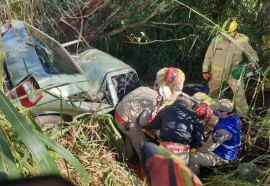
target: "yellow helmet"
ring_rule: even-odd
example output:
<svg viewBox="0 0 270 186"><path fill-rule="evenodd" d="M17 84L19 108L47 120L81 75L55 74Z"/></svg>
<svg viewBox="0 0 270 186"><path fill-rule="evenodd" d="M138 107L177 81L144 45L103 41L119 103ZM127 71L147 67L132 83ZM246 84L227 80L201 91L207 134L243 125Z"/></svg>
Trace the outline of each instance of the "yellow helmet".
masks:
<svg viewBox="0 0 270 186"><path fill-rule="evenodd" d="M238 27L238 25L236 21L232 19L229 19L225 21L222 27L222 30L230 35L231 33L235 32Z"/></svg>

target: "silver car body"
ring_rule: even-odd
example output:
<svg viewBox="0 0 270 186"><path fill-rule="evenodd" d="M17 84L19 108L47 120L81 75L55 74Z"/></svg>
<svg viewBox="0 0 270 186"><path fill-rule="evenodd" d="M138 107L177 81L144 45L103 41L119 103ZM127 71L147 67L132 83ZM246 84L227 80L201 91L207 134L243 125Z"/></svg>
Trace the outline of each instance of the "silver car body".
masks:
<svg viewBox="0 0 270 186"><path fill-rule="evenodd" d="M26 91L29 97L34 94L42 93L42 97L38 103L30 108L34 115L40 115L56 113L66 114L72 116L76 115L83 112L91 112L106 113L112 111L123 96L138 86L139 82L137 75L134 69L125 63L112 56L97 49L88 49L76 55L71 55L60 43L43 32L24 22L16 20L11 20L11 29L3 34L3 31L7 25L3 25L2 32L3 49L5 53L5 70L8 88L12 99L15 105L22 106L21 101L18 97L17 91L19 85L29 78L36 82L38 88L30 92ZM123 90L119 97L119 77L124 78L126 83L124 89L129 86L129 90ZM132 81L133 85L128 84Z"/></svg>

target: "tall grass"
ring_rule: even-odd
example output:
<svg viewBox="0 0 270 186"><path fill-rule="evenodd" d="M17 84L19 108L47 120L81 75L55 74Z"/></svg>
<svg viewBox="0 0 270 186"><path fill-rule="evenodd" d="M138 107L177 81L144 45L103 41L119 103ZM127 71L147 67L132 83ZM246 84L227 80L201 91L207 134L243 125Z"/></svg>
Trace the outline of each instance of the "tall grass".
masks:
<svg viewBox="0 0 270 186"><path fill-rule="evenodd" d="M49 162L57 161L57 167L52 166L68 179L79 185L84 183L83 178L85 174L82 167L78 166L76 171L74 164L75 159L71 156L65 159L60 154L66 152L47 137L54 139L77 158L81 163L89 176L89 181L90 185L144 185L146 183L138 179L132 170L128 169L126 164L122 163L124 146L122 139L115 128L112 118L107 115L100 116L86 114L77 118L72 122L63 124L46 130L42 127L45 137L42 133L34 132L40 145L44 151ZM221 172L218 168L208 179L204 178L205 185L247 185L256 184L259 182L250 182L237 176L237 164L240 162L248 162L253 160L257 157L264 157L269 155L269 121L270 113L269 102L265 94L266 101L262 100L263 91L269 93L269 67L264 69L261 78L256 80L256 85L248 92L252 92L250 109L251 113L250 118L245 124L242 151L239 156L238 160ZM54 33L55 24L59 16L65 16L65 12L69 10L83 2L82 0L64 0L60 1L54 0L20 1L7 0L1 3L1 20L16 19L23 20L34 25L50 34ZM25 145L12 126L13 122L8 122L2 113L0 120L2 128L0 136L5 136L2 141L1 146L7 154L0 153L1 161L5 156L10 157L6 164L0 164L0 169L6 171L11 171L5 179L12 179L18 177L30 176L37 175L41 170L47 172L46 168L38 169L38 158L33 158L35 154L28 149L30 145ZM149 68L152 74L164 66L182 66L187 70L191 64L179 64L179 58L182 62L189 57L189 53L197 46L196 50L203 48L199 46L195 36L193 39L180 43L172 44L166 43L156 47L152 44L147 46L151 54L143 53L141 45L135 46L136 52L130 55L126 55L125 59L134 59L136 67L144 70ZM172 2L179 4L190 10L190 14L182 20L192 20L191 14L196 14L199 20L204 20L198 24L206 22L208 26L203 28L200 33L204 34L211 29L217 32L219 26L198 11L188 6L177 0L173 0ZM269 174L270 168L262 165L269 165L269 158L255 162L262 171L261 176L257 179L263 184L267 184L270 180ZM1 86L3 81L2 76L2 61L1 59L0 76L0 80ZM185 26L177 28L177 32L188 30ZM54 146L62 150L62 152L56 152L50 149ZM28 121L21 123L21 127L30 125ZM148 60L140 61L140 56L146 56ZM28 127L26 131L32 131L36 129ZM165 32L161 32L166 36L171 28ZM136 29L141 31L146 28L141 27ZM26 116L17 116L23 118L22 122ZM264 108L260 111L258 107ZM145 1L138 1L139 4ZM146 79L151 79L151 77L146 77ZM126 36L118 37L121 39ZM190 28L194 29L192 24ZM193 70L190 75L194 74ZM157 27L161 25L153 25ZM51 158L47 156L49 154Z"/></svg>
<svg viewBox="0 0 270 186"><path fill-rule="evenodd" d="M27 174L23 175L23 168L26 167L29 172L33 175L61 175L55 161L51 156L49 149L46 148L46 146L55 151L58 155L63 157L72 165L76 168L81 175L84 180L84 184L88 185L88 180L89 180L87 172L77 159L68 151L56 143L56 142L45 135L41 134L39 131L32 128L26 118L22 116L19 112L10 102L4 94L0 91L0 98L1 104L0 108L4 115L7 119L6 123L1 120L2 125L1 126L2 139L5 143L1 143L2 153L2 168L1 172L6 174L7 177L11 179L15 176L18 180L20 174L27 177ZM20 161L24 159L24 165ZM20 146L20 148L15 148L15 146ZM2 181L6 179L3 177Z"/></svg>
<svg viewBox="0 0 270 186"><path fill-rule="evenodd" d="M123 141L120 135L116 129L111 117L108 115L82 114L72 122L63 124L64 130L62 135L59 131L59 126L45 131L48 133L67 149L76 155L76 157L82 161L90 176L90 185L145 185L145 182L139 180L134 171L128 168L127 164L123 162L123 158L122 154L124 149L123 145ZM67 167L66 175L71 175L70 179L78 181L79 180L72 167ZM59 161L60 165L64 165L64 161Z"/></svg>

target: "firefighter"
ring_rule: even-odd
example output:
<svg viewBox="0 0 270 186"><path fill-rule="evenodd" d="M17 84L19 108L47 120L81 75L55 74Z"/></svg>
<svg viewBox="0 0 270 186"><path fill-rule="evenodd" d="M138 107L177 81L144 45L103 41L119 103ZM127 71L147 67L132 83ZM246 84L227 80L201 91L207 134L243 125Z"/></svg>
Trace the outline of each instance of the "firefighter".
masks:
<svg viewBox="0 0 270 186"><path fill-rule="evenodd" d="M245 35L237 32L238 25L236 21L232 19L228 19L230 20L225 21L222 27L223 34L220 34L213 39L206 53L203 64L203 78L210 81L208 82L209 90L209 96L215 100L218 96L220 87L222 87L222 83L226 81L236 96L234 102L236 106L236 111L240 117L247 117L248 106L245 94L244 85L243 79L237 80L232 75L232 69L238 68L242 60L244 52L251 63L250 64L250 69L255 69L255 65L258 61L258 57L256 51L250 46L249 42L249 38Z"/></svg>
<svg viewBox="0 0 270 186"><path fill-rule="evenodd" d="M177 98L177 99L173 104L166 107L159 111L157 115L153 121L149 125L149 130L158 130L160 131L159 135L158 135L161 141L161 145L168 149L176 154L181 157L186 164L188 163L189 153L190 148L198 147L202 142L204 138L204 127L201 120L198 116L190 107L190 102L189 97L184 94L185 93L180 93Z"/></svg>
<svg viewBox="0 0 270 186"><path fill-rule="evenodd" d="M169 85L171 89L172 94L171 99L171 103L173 103L178 95L182 91L184 82L185 80L185 74L180 69L172 67L168 67L170 68L164 68L159 70L156 75L156 79L154 85L154 89L156 89L162 85Z"/></svg>
<svg viewBox="0 0 270 186"><path fill-rule="evenodd" d="M189 158L189 162L188 166L193 170L195 174L199 175L201 166L211 166L222 165L227 163L232 160L233 160L237 157L241 144L241 121L237 115L232 113L233 108L233 104L230 100L226 99L221 99L215 104L209 106L214 110L216 114L219 118L218 122L212 131L206 143L202 147L198 148L197 152L190 154Z"/></svg>
<svg viewBox="0 0 270 186"><path fill-rule="evenodd" d="M140 87L134 90L128 94L120 101L116 107L115 112L115 119L117 126L125 135L125 151L126 157L129 161L133 155L133 146L140 158L140 150L142 143L146 141L146 139L142 127L147 125L152 114L156 107L161 106L157 103L158 101L160 105L160 98L164 103L170 100L171 94L170 88L167 86L162 86L156 91L147 87Z"/></svg>

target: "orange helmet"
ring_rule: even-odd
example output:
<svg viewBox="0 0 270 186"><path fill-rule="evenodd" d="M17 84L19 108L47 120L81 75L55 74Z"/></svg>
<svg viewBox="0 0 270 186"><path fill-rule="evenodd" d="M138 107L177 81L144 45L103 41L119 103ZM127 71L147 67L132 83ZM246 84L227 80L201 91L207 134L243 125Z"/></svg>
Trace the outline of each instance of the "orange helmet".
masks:
<svg viewBox="0 0 270 186"><path fill-rule="evenodd" d="M212 113L211 109L209 108L208 104L204 103L200 103L195 110L195 111L199 117L203 120L207 119Z"/></svg>
<svg viewBox="0 0 270 186"><path fill-rule="evenodd" d="M179 74L178 70L176 68L170 67L170 69L169 67L165 73L164 78L165 83L169 84L174 83L177 81Z"/></svg>

